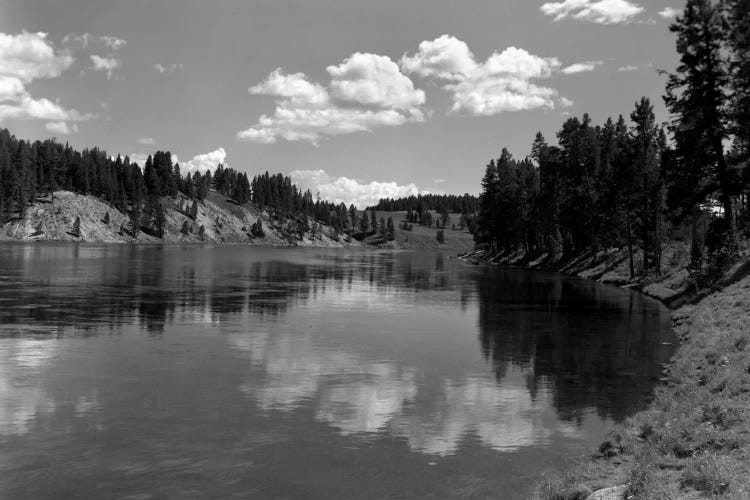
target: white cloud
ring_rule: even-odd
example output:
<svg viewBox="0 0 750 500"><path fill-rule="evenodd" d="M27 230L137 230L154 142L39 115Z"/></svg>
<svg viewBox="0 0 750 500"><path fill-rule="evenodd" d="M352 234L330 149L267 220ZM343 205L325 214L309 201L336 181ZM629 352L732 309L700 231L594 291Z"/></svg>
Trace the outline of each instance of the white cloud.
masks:
<svg viewBox="0 0 750 500"><path fill-rule="evenodd" d="M158 63L153 66L161 75L166 73L170 74L183 69L183 63L175 63L168 65L163 65Z"/></svg>
<svg viewBox="0 0 750 500"><path fill-rule="evenodd" d="M95 116L63 108L60 104L45 98L33 98L26 88L26 84L41 78L56 78L73 63L71 54L56 52L54 47L46 38L46 33L31 33L23 32L17 35L0 34L0 121L7 119L37 119L58 122L76 121L89 119Z"/></svg>
<svg viewBox="0 0 750 500"><path fill-rule="evenodd" d="M112 78L114 71L122 67L122 61L113 57L103 57L95 54L90 56L93 65L92 69L96 71L105 71L107 76L108 80Z"/></svg>
<svg viewBox="0 0 750 500"><path fill-rule="evenodd" d="M568 66L560 71L567 75L575 74L585 72L589 72L595 70L595 68L603 63L603 61L589 61L585 62L577 63Z"/></svg>
<svg viewBox="0 0 750 500"><path fill-rule="evenodd" d="M442 178L437 178L433 180L434 185L435 184L441 184L446 182L446 180Z"/></svg>
<svg viewBox="0 0 750 500"><path fill-rule="evenodd" d="M562 97L560 100L560 105L565 108L573 106L574 102L568 98Z"/></svg>
<svg viewBox="0 0 750 500"><path fill-rule="evenodd" d="M18 77L0 76L0 102L19 100L26 92L24 84Z"/></svg>
<svg viewBox="0 0 750 500"><path fill-rule="evenodd" d="M227 165L226 158L227 154L223 147L221 147L208 153L196 155L190 160L185 162L181 162L177 154L171 153L172 164L179 163L182 176L189 172L192 173L198 172L203 173L215 170L218 164L222 164ZM136 163L141 167L143 167L150 153L133 153L129 155L131 162Z"/></svg>
<svg viewBox="0 0 750 500"><path fill-rule="evenodd" d="M658 15L664 19L668 20L672 20L676 18L681 12L679 9L671 7L665 7L663 10L658 12Z"/></svg>
<svg viewBox="0 0 750 500"><path fill-rule="evenodd" d="M549 16L553 16L555 21L559 21L569 17L578 20L582 20L602 24L619 24L632 22L640 14L646 10L638 4L628 0L564 0L559 2L552 2L544 3L540 8L541 12Z"/></svg>
<svg viewBox="0 0 750 500"><path fill-rule="evenodd" d="M425 93L421 90L415 89L412 81L400 71L398 65L386 56L358 52L351 56L338 66L330 66L326 69L331 76L331 96L348 104L352 103L398 110L413 110L425 103Z"/></svg>
<svg viewBox="0 0 750 500"><path fill-rule="evenodd" d="M129 155L129 158L131 162L132 163L136 163L142 168L145 164L149 154L141 153L133 153ZM174 162L174 154L172 158Z"/></svg>
<svg viewBox="0 0 750 500"><path fill-rule="evenodd" d="M35 99L29 94L21 80L17 77L0 75L0 122L10 118L15 119L38 119L59 122L88 120L96 116L82 113L73 109L66 109L57 103L45 98Z"/></svg>
<svg viewBox="0 0 750 500"><path fill-rule="evenodd" d="M140 138L135 141L139 144L146 145L155 145L156 143L155 139L154 139L150 137L143 137L145 138Z"/></svg>
<svg viewBox="0 0 750 500"><path fill-rule="evenodd" d="M189 161L180 164L182 174L193 173L198 172L203 173L215 170L218 164L222 164L226 165L226 151L221 146L219 148L208 153L196 155ZM178 163L178 159L176 155L172 155L173 161Z"/></svg>
<svg viewBox="0 0 750 500"><path fill-rule="evenodd" d="M16 77L26 84L37 78L53 78L58 76L71 65L74 59L69 53L55 53L54 47L46 39L46 33L29 33L25 31L18 35L11 35L0 32L0 76L9 76Z"/></svg>
<svg viewBox="0 0 750 500"><path fill-rule="evenodd" d="M115 36L101 36L99 39L104 45L114 51L118 50L127 44L126 40L119 38Z"/></svg>
<svg viewBox="0 0 750 500"><path fill-rule="evenodd" d="M524 49L510 47L499 53L495 52L484 62L477 62L465 42L448 35L443 35L435 40L421 42L417 53L412 56L404 55L401 60L402 68L408 72L445 82L444 89L453 93L452 113L466 113L474 116L493 115L510 111L530 110L540 108L554 109L558 96L557 90L536 84L532 80L549 78L561 63L555 58L545 58L531 54Z"/></svg>
<svg viewBox="0 0 750 500"><path fill-rule="evenodd" d="M624 65L626 66L622 66L617 69L618 72L631 72L636 71L640 68L639 67L634 65Z"/></svg>
<svg viewBox="0 0 750 500"><path fill-rule="evenodd" d="M328 92L321 85L308 81L306 76L302 73L297 73L286 75L282 74L281 69L277 68L262 82L253 86L248 89L251 94L258 95L266 95L284 98L291 100L292 104L300 106L309 105L326 105L329 99Z"/></svg>
<svg viewBox="0 0 750 500"><path fill-rule="evenodd" d="M291 180L303 190L308 189L314 194L320 193L321 198L337 204L344 203L348 206L352 204L359 208L363 208L376 204L382 198L398 198L427 193L419 188L414 184L400 185L394 182L380 182L374 181L366 183L345 177L335 178L329 175L323 170L295 170L290 173Z"/></svg>
<svg viewBox="0 0 750 500"><path fill-rule="evenodd" d="M432 41L426 40L420 43L416 54L410 58L405 54L400 61L401 67L408 73L414 73L424 78L433 77L444 80L459 80L466 77L476 69L477 65L473 54L466 43L452 36L445 34Z"/></svg>
<svg viewBox="0 0 750 500"><path fill-rule="evenodd" d="M262 115L254 126L237 134L238 139L267 144L275 143L279 137L289 141L308 141L316 145L323 139L338 135L369 131L380 127L397 126L412 122L424 121L424 114L421 108L425 101L424 91L414 88L412 81L401 72L396 64L389 57L372 54L356 53L340 64L326 68L332 80L328 86L309 81L304 73L283 74L280 68L269 74L265 80L249 88L249 92L254 95L268 95L276 98L276 109L272 115Z"/></svg>
<svg viewBox="0 0 750 500"><path fill-rule="evenodd" d="M63 135L67 135L73 132L78 132L78 126L74 123L70 128L66 122L49 122L45 124L45 128L51 132Z"/></svg>

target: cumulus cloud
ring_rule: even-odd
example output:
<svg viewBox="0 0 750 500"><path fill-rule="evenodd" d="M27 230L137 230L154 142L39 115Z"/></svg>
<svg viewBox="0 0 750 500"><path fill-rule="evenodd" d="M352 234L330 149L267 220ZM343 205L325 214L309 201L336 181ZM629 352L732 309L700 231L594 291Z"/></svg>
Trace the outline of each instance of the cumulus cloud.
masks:
<svg viewBox="0 0 750 500"><path fill-rule="evenodd" d="M223 147L219 147L219 148L208 153L196 155L190 160L184 163L181 163L181 171L183 175L189 172L192 173L198 172L202 173L215 170L219 163L226 165L226 152ZM178 161L177 157L173 155L173 159L176 163Z"/></svg>
<svg viewBox="0 0 750 500"><path fill-rule="evenodd" d="M442 178L437 178L433 180L434 185L435 184L441 184L446 182L446 180Z"/></svg>
<svg viewBox="0 0 750 500"><path fill-rule="evenodd" d="M474 116L499 114L505 112L546 108L553 109L558 98L558 92L554 89L536 84L532 80L547 79L561 66L557 58L547 58L534 55L523 49L510 47L499 53L495 52L485 62L478 62L464 42L448 35L444 35L434 40L420 43L418 52L412 56L404 55L401 60L401 67L407 72L444 82L444 89L453 93L452 112L469 114Z"/></svg>
<svg viewBox="0 0 750 500"><path fill-rule="evenodd" d="M163 65L158 63L153 66L160 74L171 74L183 69L183 63L175 63L168 65Z"/></svg>
<svg viewBox="0 0 750 500"><path fill-rule="evenodd" d="M144 145L155 145L156 143L155 139L154 139L150 137L143 137L145 138L140 138L135 141L138 143Z"/></svg>
<svg viewBox="0 0 750 500"><path fill-rule="evenodd" d="M107 80L111 79L115 71L116 70L122 67L122 61L113 57L103 57L98 55L92 54L90 58L93 64L92 69L95 71L105 71L107 76Z"/></svg>
<svg viewBox="0 0 750 500"><path fill-rule="evenodd" d="M337 204L343 203L348 206L352 204L361 209L376 204L382 198L398 198L427 193L419 188L414 184L400 185L394 182L380 182L374 181L366 183L345 177L332 177L323 170L295 170L290 173L291 180L302 189L309 189L313 194L318 194L324 199Z"/></svg>
<svg viewBox="0 0 750 500"><path fill-rule="evenodd" d="M177 155L172 152L171 157L173 163L179 163L182 175L186 175L188 172L193 173L199 172L203 174L208 171L214 171L219 163L227 166L226 159L227 153L221 146L215 150L208 153L196 155L192 159L182 163ZM150 153L133 153L129 155L131 161L143 167Z"/></svg>
<svg viewBox="0 0 750 500"><path fill-rule="evenodd" d="M46 33L28 33L24 31L18 35L11 35L0 32L0 75L11 76L18 78L24 83L28 83L35 79L57 77L73 63L73 57L67 53L55 52L53 45L46 38Z"/></svg>
<svg viewBox="0 0 750 500"><path fill-rule="evenodd" d="M679 9L671 7L667 7L662 10L658 12L658 15L664 19L668 20L672 20L676 18L681 12Z"/></svg>
<svg viewBox="0 0 750 500"><path fill-rule="evenodd" d="M31 97L26 91L19 98L10 102L0 103L0 122L7 118L22 119L33 119L57 121L78 121L87 120L95 117L95 115L87 114L82 113L74 109L65 109L57 103L45 98L36 99Z"/></svg>
<svg viewBox="0 0 750 500"><path fill-rule="evenodd" d="M586 62L576 63L566 67L560 71L567 75L576 74L578 73L594 71L598 65L603 64L603 61L588 61Z"/></svg>
<svg viewBox="0 0 750 500"><path fill-rule="evenodd" d="M565 108L573 106L574 102L568 98L562 97L560 100L560 105Z"/></svg>
<svg viewBox="0 0 750 500"><path fill-rule="evenodd" d="M78 126L74 123L71 127L65 122L49 122L45 124L45 128L51 132L63 135L67 135L73 132L78 132Z"/></svg>
<svg viewBox="0 0 750 500"><path fill-rule="evenodd" d="M238 139L267 144L275 143L279 137L289 141L308 141L317 145L322 139L338 135L369 131L380 127L397 126L412 122L424 121L424 113L421 107L425 101L424 91L414 88L413 82L401 72L397 64L388 57L374 54L355 53L340 64L329 66L330 83L326 86L309 80L304 73L284 74L280 68L269 74L265 80L249 88L250 94L276 97L276 109L272 115L262 115L255 125L237 134Z"/></svg>
<svg viewBox="0 0 750 500"><path fill-rule="evenodd" d="M326 69L331 76L331 94L334 98L344 102L397 110L414 110L425 103L425 93L421 90L415 89L412 81L400 71L398 65L386 56L363 53L356 53L337 66L330 66Z"/></svg>
<svg viewBox="0 0 750 500"><path fill-rule="evenodd" d="M646 10L638 4L628 0L565 0L558 2L552 2L544 3L539 9L546 15L554 17L554 22L569 18L601 24L622 24L634 21L637 16Z"/></svg>
<svg viewBox="0 0 750 500"><path fill-rule="evenodd" d="M474 56L466 43L452 36L446 34L432 41L425 40L420 43L416 54L410 57L405 54L400 61L402 69L408 73L413 73L424 78L432 77L444 80L461 80L476 70L477 66Z"/></svg>
<svg viewBox="0 0 750 500"><path fill-rule="evenodd" d="M624 65L626 66L621 66L616 70L619 72L631 72L639 70L638 66L632 65Z"/></svg>

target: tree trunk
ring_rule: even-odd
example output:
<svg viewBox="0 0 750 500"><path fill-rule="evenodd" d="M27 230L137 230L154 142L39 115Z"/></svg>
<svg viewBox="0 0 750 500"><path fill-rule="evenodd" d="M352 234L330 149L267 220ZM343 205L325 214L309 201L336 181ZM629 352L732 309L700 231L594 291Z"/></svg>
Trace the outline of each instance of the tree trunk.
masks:
<svg viewBox="0 0 750 500"><path fill-rule="evenodd" d="M724 210L724 216L727 223L726 236L727 249L730 255L735 255L738 250L738 246L736 224L730 191L730 183L728 167L723 152L723 144L719 137L714 144L715 155L717 155L719 184L721 193L721 200Z"/></svg>
<svg viewBox="0 0 750 500"><path fill-rule="evenodd" d="M698 227L700 216L700 210L697 204L693 203L692 211L691 232L691 262L694 269L701 270L701 254L698 236Z"/></svg>

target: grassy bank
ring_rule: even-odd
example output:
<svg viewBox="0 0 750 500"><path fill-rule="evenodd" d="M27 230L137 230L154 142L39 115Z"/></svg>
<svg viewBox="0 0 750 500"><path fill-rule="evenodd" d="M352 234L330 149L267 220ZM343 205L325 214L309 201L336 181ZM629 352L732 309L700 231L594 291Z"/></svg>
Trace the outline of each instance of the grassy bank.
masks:
<svg viewBox="0 0 750 500"><path fill-rule="evenodd" d="M563 477L548 478L539 491L539 499L584 499L592 492L604 487L627 484L627 492L622 498L649 499L717 498L750 499L750 277L746 276L739 281L709 295L696 304L685 305L673 311L675 330L682 342L665 374L665 383L657 389L653 403L648 409L636 414L614 429L610 440L602 444L598 452L581 460Z"/></svg>
<svg viewBox="0 0 750 500"><path fill-rule="evenodd" d="M637 288L661 300L672 309L675 334L681 339L681 345L664 371L663 382L656 392L651 405L615 427L606 441L589 455L574 460L565 474L544 477L536 494L539 500L618 499L644 499L653 500L715 498L750 499L750 259L744 247L742 259L710 280L699 279L687 271L687 245L673 242L666 246L663 273L659 276L642 276L635 280L630 279L626 252L619 250L582 253L568 259L553 261L543 255L534 258L518 253L490 254L475 252L467 255L468 260L550 269L615 285Z"/></svg>

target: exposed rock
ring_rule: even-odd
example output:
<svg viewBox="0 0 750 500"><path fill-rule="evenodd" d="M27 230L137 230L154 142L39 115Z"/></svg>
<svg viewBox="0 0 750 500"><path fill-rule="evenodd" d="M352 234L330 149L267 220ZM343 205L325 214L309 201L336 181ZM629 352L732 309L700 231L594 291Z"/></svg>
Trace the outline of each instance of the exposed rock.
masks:
<svg viewBox="0 0 750 500"><path fill-rule="evenodd" d="M601 489L595 492L586 498L586 500L623 500L629 488L629 485L622 485L618 486Z"/></svg>

